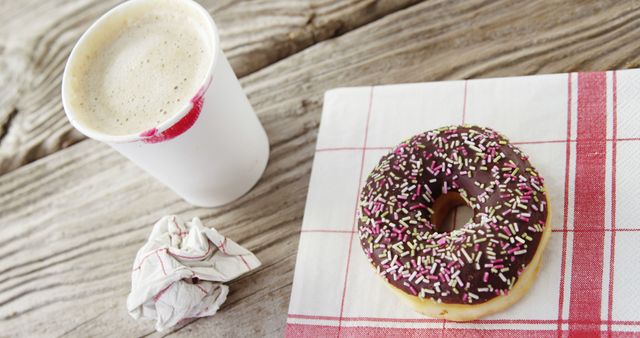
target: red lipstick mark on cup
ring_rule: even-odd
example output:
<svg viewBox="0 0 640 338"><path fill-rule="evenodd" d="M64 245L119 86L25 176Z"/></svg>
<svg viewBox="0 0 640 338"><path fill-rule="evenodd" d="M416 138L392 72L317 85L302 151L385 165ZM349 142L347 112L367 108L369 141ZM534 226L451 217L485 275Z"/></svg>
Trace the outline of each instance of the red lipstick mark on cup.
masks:
<svg viewBox="0 0 640 338"><path fill-rule="evenodd" d="M143 137L147 138L148 137L153 137L157 132L157 128L153 128L141 133L140 136Z"/></svg>
<svg viewBox="0 0 640 338"><path fill-rule="evenodd" d="M204 94L212 81L210 79L209 82L199 90L197 94L191 99L192 107L190 111L176 123L162 132L158 132L158 128L153 128L143 132L138 135L142 138L142 142L149 143L158 143L172 139L184 133L194 125L200 114L204 100Z"/></svg>

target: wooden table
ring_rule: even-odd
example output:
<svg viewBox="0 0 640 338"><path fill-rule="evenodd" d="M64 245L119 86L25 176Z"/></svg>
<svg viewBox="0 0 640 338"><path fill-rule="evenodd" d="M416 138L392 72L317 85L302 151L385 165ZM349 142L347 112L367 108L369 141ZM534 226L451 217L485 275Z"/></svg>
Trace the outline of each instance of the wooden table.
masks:
<svg viewBox="0 0 640 338"><path fill-rule="evenodd" d="M19 1L3 0L0 9L0 336L271 336L283 335L307 187L321 112L323 92L331 87L638 67L640 63L640 1L525 1L483 1L345 0L203 1L219 25L222 45L269 136L271 147L270 162L259 184L243 198L219 209L193 208L106 145L84 138L66 122L60 100L60 83L63 66L74 43L91 22L118 2L113 0L29 0ZM165 213L199 218L253 251L264 262L262 268L231 283L231 294L215 317L195 320L163 335L155 332L151 322L136 322L126 313L125 302L130 286L130 272L135 252L144 242L153 223Z"/></svg>

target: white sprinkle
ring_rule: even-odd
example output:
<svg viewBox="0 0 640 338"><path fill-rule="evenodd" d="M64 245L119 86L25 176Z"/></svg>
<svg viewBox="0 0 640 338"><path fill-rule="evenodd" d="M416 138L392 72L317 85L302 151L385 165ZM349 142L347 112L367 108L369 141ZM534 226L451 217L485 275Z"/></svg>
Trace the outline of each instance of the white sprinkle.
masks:
<svg viewBox="0 0 640 338"><path fill-rule="evenodd" d="M412 274L409 276L408 281L411 282L415 277L417 273L418 272L414 270Z"/></svg>

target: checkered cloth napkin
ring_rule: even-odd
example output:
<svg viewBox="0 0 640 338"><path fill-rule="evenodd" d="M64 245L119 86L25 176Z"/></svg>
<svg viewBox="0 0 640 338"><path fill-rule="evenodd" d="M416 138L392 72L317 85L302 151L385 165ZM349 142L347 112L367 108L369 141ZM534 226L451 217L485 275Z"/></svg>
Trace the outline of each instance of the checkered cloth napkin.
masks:
<svg viewBox="0 0 640 338"><path fill-rule="evenodd" d="M530 336L559 337L577 334L584 336L640 336L640 207L638 203L640 156L640 69L614 72L565 74L337 89L327 92L304 216L286 329L287 336L323 337L330 336L370 337L375 336L466 337L478 336L497 337ZM464 123L490 127L503 133L529 155L532 163L544 177L550 200L552 235L537 279L527 295L515 305L502 312L473 322L459 323L425 317L414 312L391 293L369 265L358 241L355 212L362 183L381 156L405 138L438 127Z"/></svg>

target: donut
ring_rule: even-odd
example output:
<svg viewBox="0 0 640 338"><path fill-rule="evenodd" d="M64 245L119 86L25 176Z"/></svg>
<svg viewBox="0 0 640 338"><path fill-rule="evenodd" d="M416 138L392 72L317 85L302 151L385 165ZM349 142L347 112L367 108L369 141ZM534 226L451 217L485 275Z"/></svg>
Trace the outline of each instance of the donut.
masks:
<svg viewBox="0 0 640 338"><path fill-rule="evenodd" d="M549 206L543 179L531 165L526 155L503 136L492 129L467 125L445 127L416 135L401 143L382 158L368 176L360 194L357 215L360 244L371 265L393 292L417 311L427 316L455 321L470 321L502 310L518 301L527 291L535 279L541 263L542 254L551 234ZM455 229L448 229L442 222L454 206L467 205L474 214L465 225Z"/></svg>

